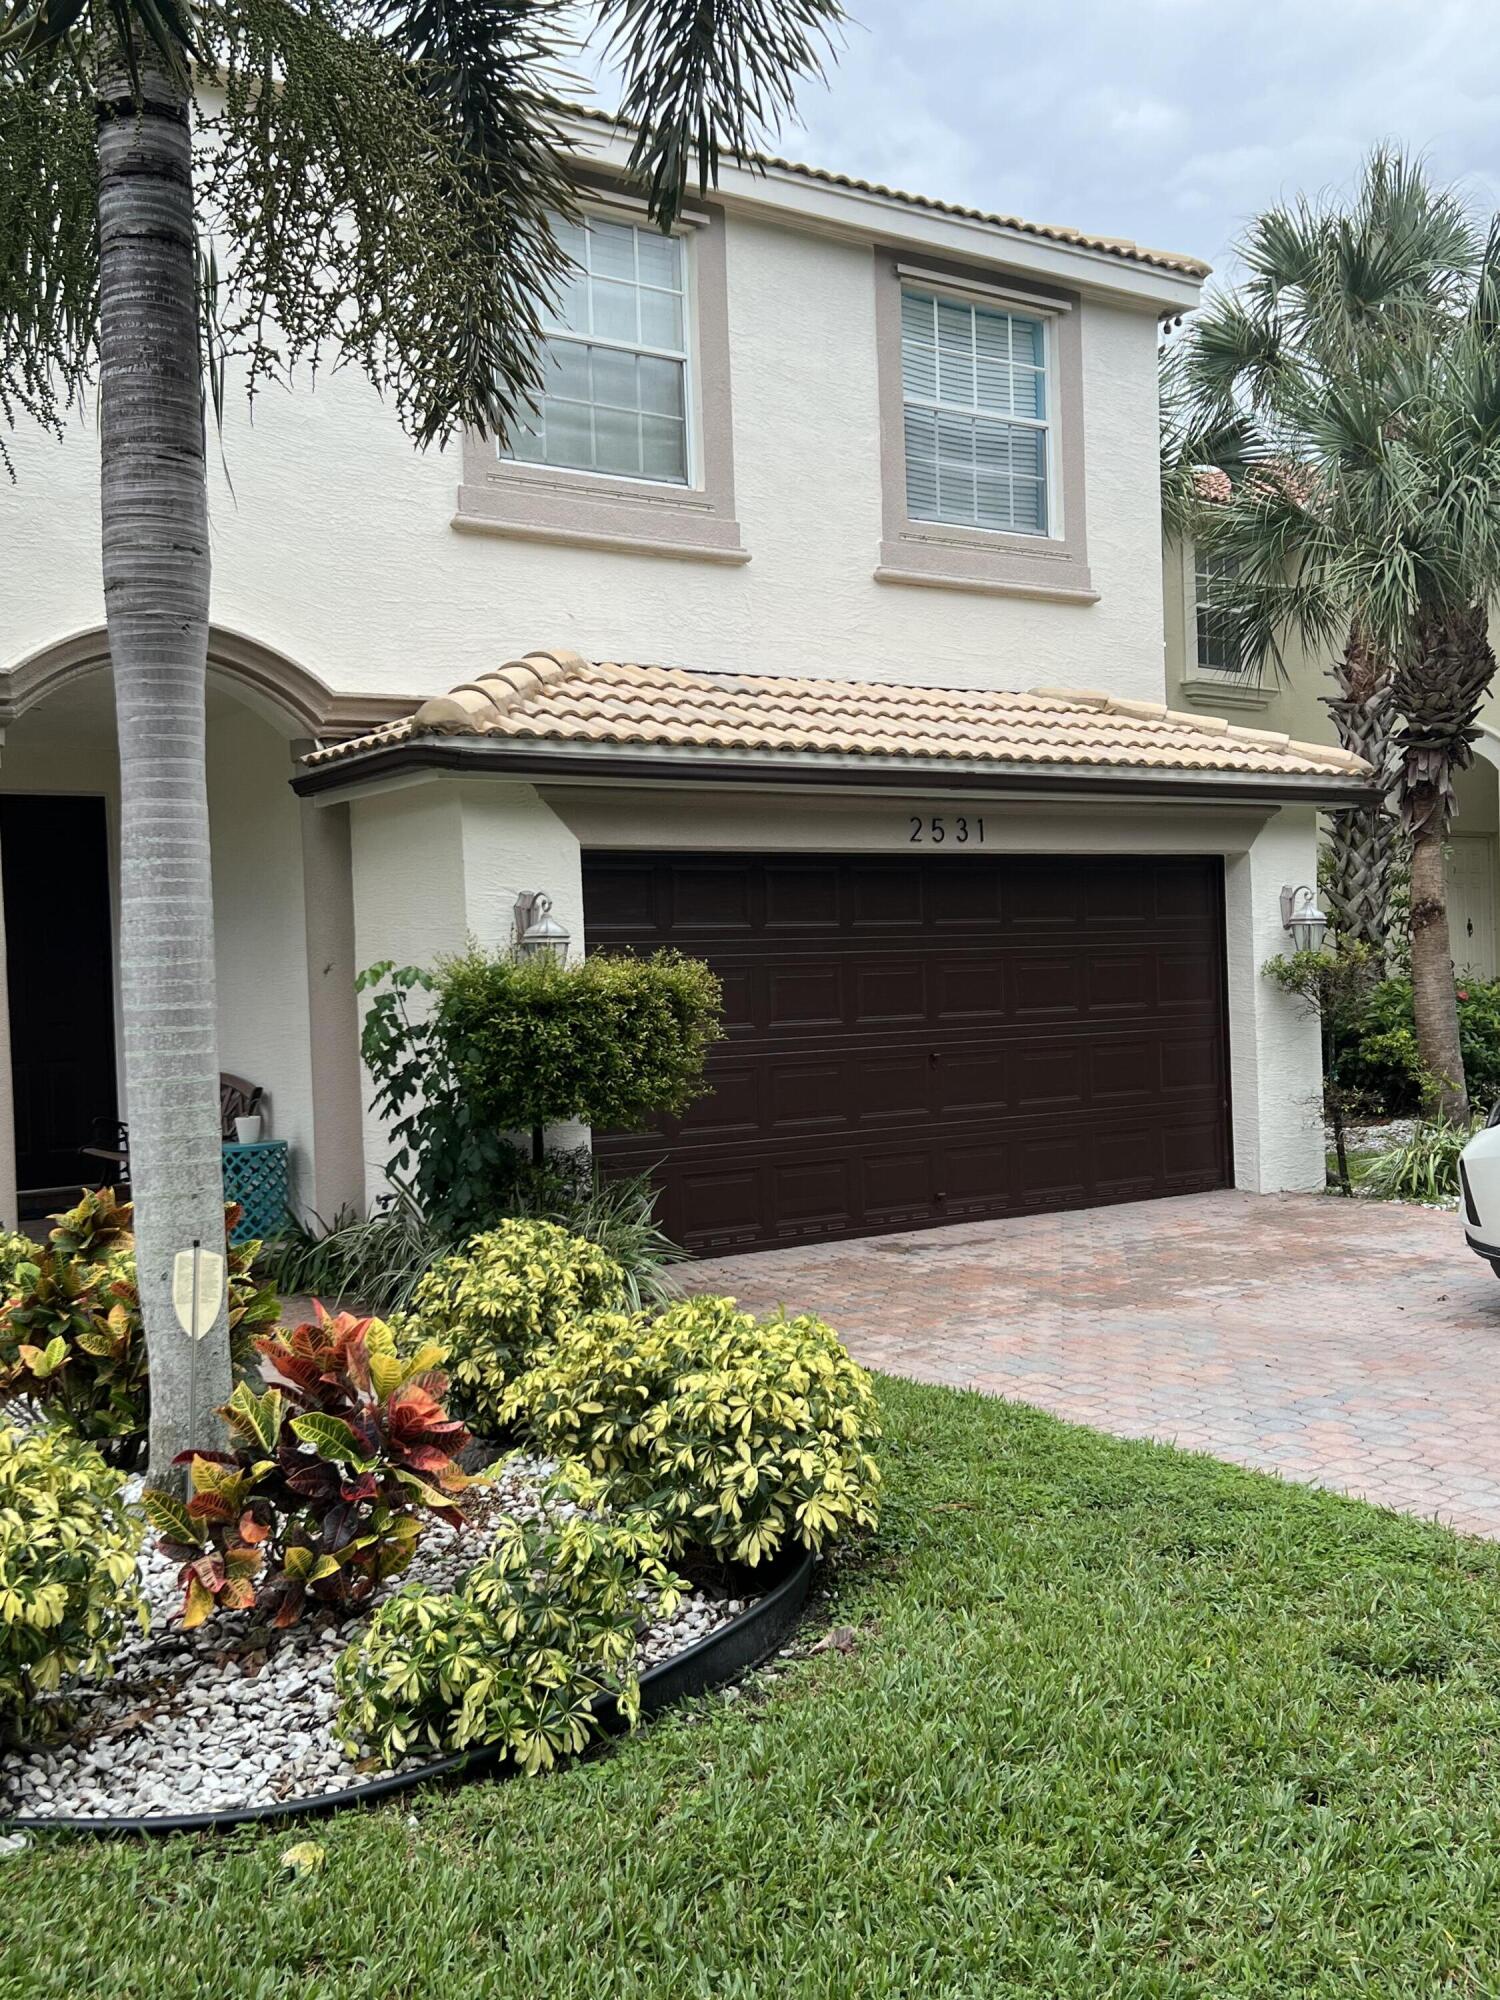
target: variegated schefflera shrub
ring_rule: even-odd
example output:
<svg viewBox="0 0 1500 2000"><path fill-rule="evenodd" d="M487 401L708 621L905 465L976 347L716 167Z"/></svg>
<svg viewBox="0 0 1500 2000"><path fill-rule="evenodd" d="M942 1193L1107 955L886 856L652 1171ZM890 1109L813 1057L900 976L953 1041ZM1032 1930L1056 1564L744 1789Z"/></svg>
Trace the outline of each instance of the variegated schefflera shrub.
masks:
<svg viewBox="0 0 1500 2000"><path fill-rule="evenodd" d="M550 1492L582 1501L587 1510L545 1520L505 1519L486 1557L469 1573L459 1593L443 1594L415 1587L403 1589L381 1606L335 1666L339 1738L350 1756L371 1765L394 1765L407 1755L497 1746L529 1774L548 1768L562 1755L582 1751L598 1728L594 1704L609 1695L632 1726L639 1716L639 1684L633 1661L644 1593L662 1616L675 1610L687 1585L667 1567L663 1534L648 1517L612 1518L594 1512L599 1496L592 1483L575 1478Z"/></svg>
<svg viewBox="0 0 1500 2000"><path fill-rule="evenodd" d="M62 1430L0 1428L0 1741L24 1741L65 1717L66 1707L40 1697L53 1697L75 1676L104 1673L127 1624L134 1618L145 1628L148 1614L138 1584L137 1557L143 1529L121 1498L123 1475L107 1466L95 1450Z"/></svg>
<svg viewBox="0 0 1500 2000"><path fill-rule="evenodd" d="M544 1451L562 1460L578 1460L599 1478L605 1504L618 1511L644 1509L660 1521L672 1553L694 1549L755 1566L791 1543L816 1552L840 1534L877 1525L880 1473L870 1448L881 1434L872 1383L824 1321L810 1315L759 1320L726 1297L696 1296L675 1304L658 1316L601 1314L571 1324L511 1387L502 1409Z"/></svg>
<svg viewBox="0 0 1500 2000"><path fill-rule="evenodd" d="M442 1349L430 1342L402 1355L389 1326L377 1320L330 1314L317 1304L314 1319L255 1342L268 1387L259 1395L243 1381L220 1411L232 1439L231 1451L188 1453L189 1498L149 1492L142 1503L161 1538L160 1548L180 1564L183 1628L192 1629L218 1610L260 1610L279 1628L296 1623L310 1603L340 1612L359 1608L385 1580L407 1568L430 1518L462 1527L461 1496L470 1482L457 1462L470 1433L446 1412Z"/></svg>
<svg viewBox="0 0 1500 2000"><path fill-rule="evenodd" d="M453 1408L484 1435L495 1436L502 1430L505 1393L512 1378L572 1320L624 1302L627 1279L620 1265L596 1244L547 1221L509 1218L468 1240L462 1249L439 1261L418 1285L402 1328L435 1340L444 1348Z"/></svg>

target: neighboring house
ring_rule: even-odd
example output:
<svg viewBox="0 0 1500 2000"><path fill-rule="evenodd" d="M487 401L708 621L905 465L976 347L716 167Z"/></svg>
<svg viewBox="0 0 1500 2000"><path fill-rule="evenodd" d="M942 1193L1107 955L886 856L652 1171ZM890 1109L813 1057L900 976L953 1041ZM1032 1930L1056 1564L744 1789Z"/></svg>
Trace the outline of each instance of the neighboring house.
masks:
<svg viewBox="0 0 1500 2000"><path fill-rule="evenodd" d="M1289 734L1302 740L1332 744L1338 739L1324 699L1334 692L1328 661L1293 641L1286 645L1282 665L1249 670L1238 657L1228 625L1217 605L1222 558L1203 557L1189 544L1168 541L1164 554L1164 603L1168 697L1174 705ZM1458 972L1489 980L1498 976L1497 932L1500 928L1500 867L1497 863L1497 838L1500 834L1500 695L1492 693L1481 715L1481 730L1471 768L1456 775L1458 810L1447 850L1447 874L1453 957Z"/></svg>
<svg viewBox="0 0 1500 2000"><path fill-rule="evenodd" d="M357 1062L356 969L511 941L518 896L545 891L577 948L679 945L723 974L729 1023L708 1097L681 1128L603 1148L663 1174L667 1225L693 1247L726 1248L1214 1188L1308 1188L1322 1183L1316 1028L1258 974L1283 940L1278 894L1314 871L1316 809L1365 795L1366 773L1342 754L1164 709L1156 374L1157 322L1196 301L1203 265L1124 242L982 214L778 161L737 169L663 241L613 179L627 148L608 120L577 127L590 222L548 358L548 399L511 457L481 438L421 456L352 371L231 409L213 489L214 597L208 756L217 904L221 1067L266 1086L272 1130L291 1141L300 1199L326 1217L377 1192L386 1148ZM77 1146L94 1117L113 1117L118 1069L111 931L117 777L98 574L97 438L79 421L63 446L21 437L18 486L0 489L0 791L14 1107L0 1106L0 1215L81 1177Z"/></svg>

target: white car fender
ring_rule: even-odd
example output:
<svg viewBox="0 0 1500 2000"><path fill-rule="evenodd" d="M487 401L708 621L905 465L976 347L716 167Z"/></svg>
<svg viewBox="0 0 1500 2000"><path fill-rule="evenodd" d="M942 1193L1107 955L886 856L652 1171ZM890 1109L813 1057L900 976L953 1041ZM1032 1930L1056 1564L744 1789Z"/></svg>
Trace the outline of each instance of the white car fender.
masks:
<svg viewBox="0 0 1500 2000"><path fill-rule="evenodd" d="M1494 1263L1500 1276L1500 1125L1495 1122L1496 1113L1491 1113L1491 1122L1470 1140L1460 1156L1460 1210L1469 1246L1479 1255Z"/></svg>

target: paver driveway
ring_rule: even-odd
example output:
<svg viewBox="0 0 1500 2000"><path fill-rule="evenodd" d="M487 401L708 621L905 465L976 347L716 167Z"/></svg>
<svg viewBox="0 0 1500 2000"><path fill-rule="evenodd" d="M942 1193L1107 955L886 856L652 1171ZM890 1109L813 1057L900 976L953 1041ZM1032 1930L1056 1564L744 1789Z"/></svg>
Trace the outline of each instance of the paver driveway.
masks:
<svg viewBox="0 0 1500 2000"><path fill-rule="evenodd" d="M730 1292L755 1309L810 1309L829 1319L864 1363L911 1377L994 1392L1122 1436L1157 1438L1450 1522L1467 1531L1500 1536L1500 1282L1465 1246L1456 1216L1412 1207L1310 1196L1261 1197L1228 1192L703 1261L692 1270L693 1288Z"/></svg>

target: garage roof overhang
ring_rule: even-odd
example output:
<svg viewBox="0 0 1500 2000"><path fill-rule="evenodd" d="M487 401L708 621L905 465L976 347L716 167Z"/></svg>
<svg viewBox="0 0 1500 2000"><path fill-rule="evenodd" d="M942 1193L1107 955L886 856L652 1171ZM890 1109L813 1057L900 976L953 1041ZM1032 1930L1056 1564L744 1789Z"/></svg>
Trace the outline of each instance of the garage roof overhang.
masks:
<svg viewBox="0 0 1500 2000"><path fill-rule="evenodd" d="M1370 767L1342 750L1103 694L1044 689L1026 693L758 675L717 674L584 661L573 653L534 653L426 703L411 716L367 735L313 751L293 784L303 795L341 793L438 772L592 781L691 782L885 790L1303 804L1339 808L1373 804L1381 796Z"/></svg>

